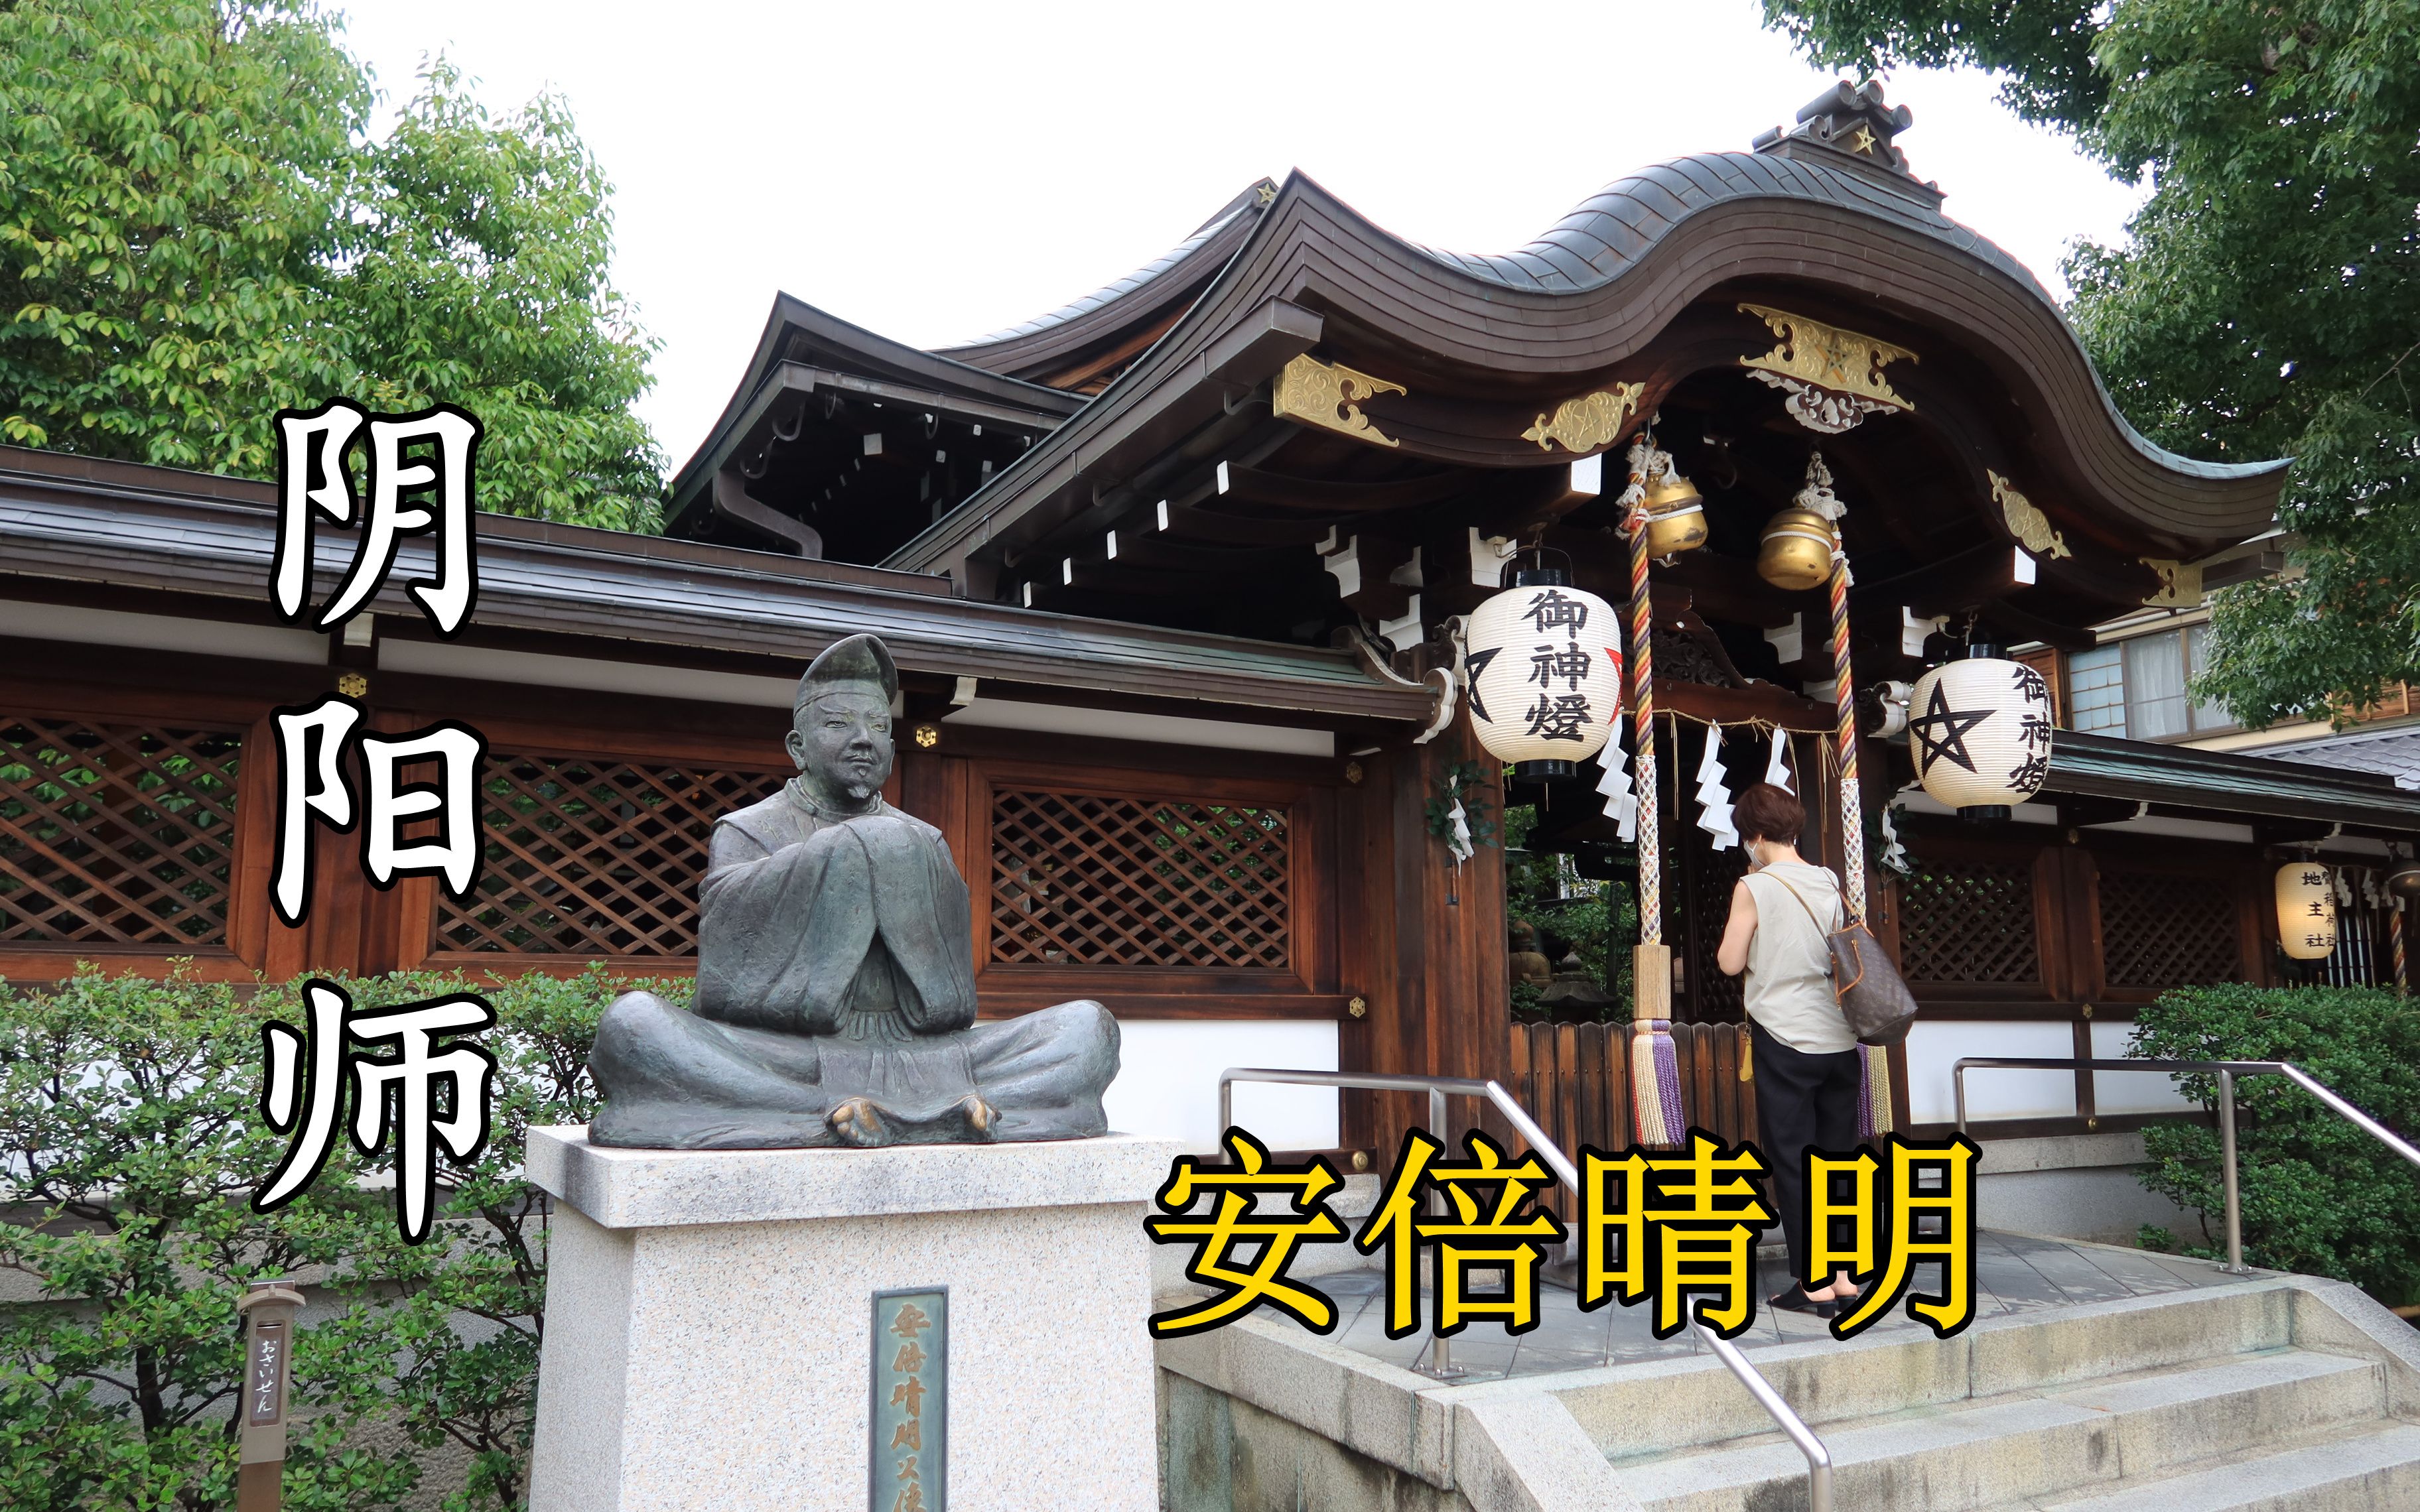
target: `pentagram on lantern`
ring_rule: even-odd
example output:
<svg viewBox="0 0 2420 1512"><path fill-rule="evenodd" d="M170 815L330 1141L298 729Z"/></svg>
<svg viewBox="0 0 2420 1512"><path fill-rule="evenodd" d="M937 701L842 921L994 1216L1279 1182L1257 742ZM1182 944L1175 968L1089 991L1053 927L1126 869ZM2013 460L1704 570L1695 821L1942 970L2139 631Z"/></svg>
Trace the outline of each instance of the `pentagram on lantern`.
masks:
<svg viewBox="0 0 2420 1512"><path fill-rule="evenodd" d="M1964 736L1997 712L1989 708L1971 712L1951 711L1947 706L1945 688L1937 684L1932 689L1925 713L1908 720L1909 733L1921 744L1925 767L1946 759L1972 774L1978 770L1966 747Z"/></svg>
<svg viewBox="0 0 2420 1512"><path fill-rule="evenodd" d="M1501 652L1503 647L1497 646L1471 651L1466 659L1466 679L1470 705L1476 717L1483 722L1493 718L1483 703L1479 680L1487 667Z"/></svg>

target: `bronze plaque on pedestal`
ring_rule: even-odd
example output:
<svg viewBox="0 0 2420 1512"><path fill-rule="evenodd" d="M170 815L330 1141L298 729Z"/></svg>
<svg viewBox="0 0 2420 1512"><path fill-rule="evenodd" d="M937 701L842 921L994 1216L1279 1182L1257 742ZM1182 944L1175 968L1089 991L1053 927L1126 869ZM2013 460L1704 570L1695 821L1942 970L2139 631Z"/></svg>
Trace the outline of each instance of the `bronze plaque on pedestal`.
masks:
<svg viewBox="0 0 2420 1512"><path fill-rule="evenodd" d="M868 1512L946 1512L946 1487L948 1298L945 1287L876 1292L873 1297Z"/></svg>

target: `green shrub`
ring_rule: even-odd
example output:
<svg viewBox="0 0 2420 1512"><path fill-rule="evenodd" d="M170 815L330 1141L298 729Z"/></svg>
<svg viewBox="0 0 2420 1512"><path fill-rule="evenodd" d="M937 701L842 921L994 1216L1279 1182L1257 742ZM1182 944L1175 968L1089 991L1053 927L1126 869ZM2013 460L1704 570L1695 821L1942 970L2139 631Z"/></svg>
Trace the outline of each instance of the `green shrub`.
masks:
<svg viewBox="0 0 2420 1512"><path fill-rule="evenodd" d="M2350 1280L2384 1300L2400 1303L2420 1289L2420 1171L2281 1075L2237 1077L2236 1093L2243 1252L2247 1263ZM2288 1060L2407 1138L2420 1130L2420 1013L2409 1000L2377 989L2306 988L2273 990L2230 985L2174 990L2142 1011L2129 1052L2134 1056L2191 1059ZM2224 1203L2218 1136L2214 1126L2157 1124L2145 1136L2153 1165L2142 1177L2147 1186L2201 1213L2204 1243L2185 1252L2208 1257L2224 1254ZM2178 1076L2186 1094L2216 1109L2215 1074Z"/></svg>
<svg viewBox="0 0 2420 1512"><path fill-rule="evenodd" d="M1559 968L1563 951L1575 951L1591 979L1614 998L1601 1016L1612 1022L1628 1023L1632 995L1630 949L1637 940L1638 921L1630 886L1620 882L1590 882L1577 877L1567 856L1530 853L1522 848L1536 825L1539 810L1528 804L1505 810L1507 918L1528 922L1541 931L1541 947ZM1528 1021L1547 1015L1539 988L1515 982L1510 998L1513 1017Z"/></svg>
<svg viewBox="0 0 2420 1512"><path fill-rule="evenodd" d="M428 1242L409 1248L397 1237L386 1156L363 1157L344 1140L311 1191L273 1214L254 1213L248 1200L285 1149L258 1114L262 1022L304 1023L298 984L225 984L108 976L86 966L51 990L0 993L0 1264L45 1300L0 1310L0 1504L18 1512L218 1508L232 1505L240 1337L234 1305L248 1280L300 1273L338 1304L334 1316L306 1313L294 1350L296 1427L285 1477L285 1505L296 1512L391 1507L419 1486L421 1459L375 1450L400 1433L425 1453L449 1445L471 1468L442 1498L449 1510L521 1504L543 1317L546 1221L518 1172L525 1132L534 1124L585 1121L596 1102L585 1066L598 1011L624 984L597 970L568 980L530 976L489 986L424 973L341 982L362 1007L477 990L495 1007L500 1024L477 1038L498 1059L490 1139L472 1170L441 1162L441 1207Z"/></svg>

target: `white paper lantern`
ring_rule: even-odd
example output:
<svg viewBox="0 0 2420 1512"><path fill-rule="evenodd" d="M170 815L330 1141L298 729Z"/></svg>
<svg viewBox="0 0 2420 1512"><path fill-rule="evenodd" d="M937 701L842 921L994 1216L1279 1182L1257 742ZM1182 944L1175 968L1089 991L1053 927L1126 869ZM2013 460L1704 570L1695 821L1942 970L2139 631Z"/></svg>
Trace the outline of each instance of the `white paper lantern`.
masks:
<svg viewBox="0 0 2420 1512"><path fill-rule="evenodd" d="M1907 722L1917 778L1927 795L1972 818L2005 818L2009 806L2027 800L2040 791L2048 774L2053 736L2052 712L2046 682L2036 669L1999 657L1994 647L1977 645L1965 658L1927 671L1913 690Z"/></svg>
<svg viewBox="0 0 2420 1512"><path fill-rule="evenodd" d="M2275 877L2275 896L2281 946L2288 957L2297 960L2323 960L2335 951L2336 941L2336 916L2333 876L2329 868L2314 860L2303 860L2281 867Z"/></svg>
<svg viewBox="0 0 2420 1512"><path fill-rule="evenodd" d="M1604 748L1621 709L1622 628L1615 608L1595 594L1573 587L1559 569L1539 568L1518 573L1515 586L1488 599L1470 616L1466 632L1468 701L1475 731L1485 748L1527 778L1570 776L1571 769Z"/></svg>

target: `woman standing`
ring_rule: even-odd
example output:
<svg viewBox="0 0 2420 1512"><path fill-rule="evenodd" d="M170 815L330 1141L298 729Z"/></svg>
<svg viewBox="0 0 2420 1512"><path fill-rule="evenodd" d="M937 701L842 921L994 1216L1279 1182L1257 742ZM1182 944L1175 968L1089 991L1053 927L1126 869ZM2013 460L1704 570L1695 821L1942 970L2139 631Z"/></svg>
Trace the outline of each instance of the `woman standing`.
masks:
<svg viewBox="0 0 2420 1512"><path fill-rule="evenodd" d="M1831 870L1805 862L1795 846L1806 818L1800 802L1781 787L1761 782L1746 789L1734 806L1733 822L1753 864L1735 888L1727 927L1717 951L1717 965L1729 976L1746 972L1744 995L1755 1077L1759 1133L1790 1257L1791 1284L1768 1300L1775 1307L1829 1318L1857 1291L1844 1270L1820 1289L1804 1289L1798 1283L1807 1257L1804 1152L1846 1153L1858 1143L1857 1102L1861 1070L1856 1042L1834 994L1827 933L1843 922L1839 887Z"/></svg>

